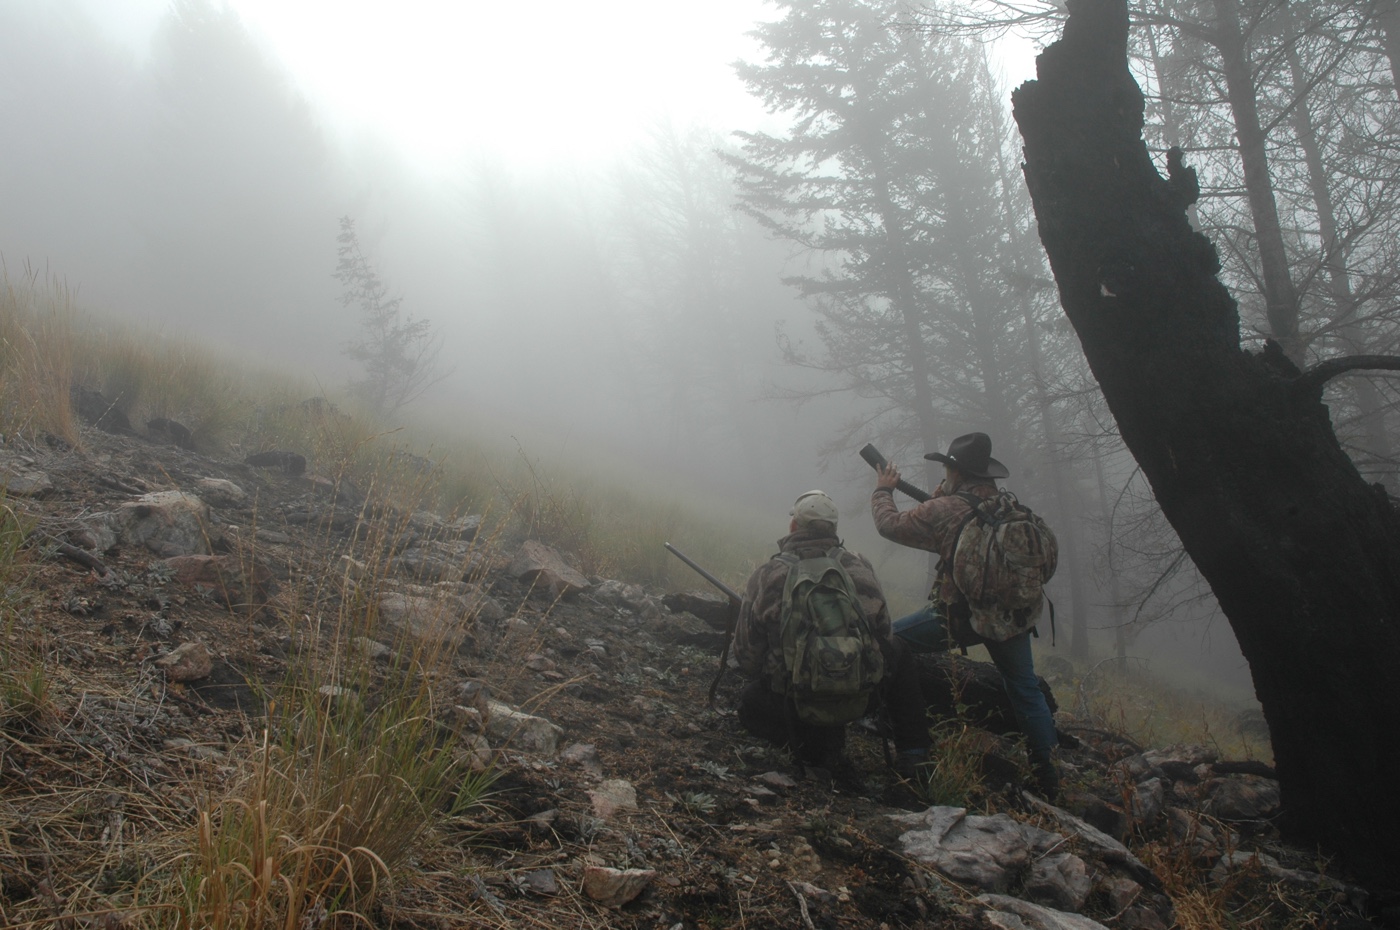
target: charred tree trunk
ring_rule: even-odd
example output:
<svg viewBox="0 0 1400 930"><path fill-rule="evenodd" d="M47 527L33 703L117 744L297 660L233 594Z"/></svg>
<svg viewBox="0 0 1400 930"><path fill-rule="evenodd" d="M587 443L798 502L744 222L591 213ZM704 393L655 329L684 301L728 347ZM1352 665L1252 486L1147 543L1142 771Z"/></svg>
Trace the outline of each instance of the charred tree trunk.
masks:
<svg viewBox="0 0 1400 930"><path fill-rule="evenodd" d="M1015 115L1025 141L1026 177L1061 300L1121 431L1187 551L1215 592L1247 659L1270 726L1290 832L1321 842L1371 884L1392 885L1400 873L1400 796L1393 787L1400 760L1400 525L1384 494L1365 483L1336 440L1316 377L1299 382L1296 367L1274 345L1258 356L1241 350L1237 306L1217 277L1220 262L1210 241L1191 230L1184 211L1197 194L1194 173L1169 160L1171 181L1161 179L1142 140L1143 99L1126 66L1128 15L1125 0L1072 0L1064 37L1039 56L1038 79L1015 92Z"/></svg>

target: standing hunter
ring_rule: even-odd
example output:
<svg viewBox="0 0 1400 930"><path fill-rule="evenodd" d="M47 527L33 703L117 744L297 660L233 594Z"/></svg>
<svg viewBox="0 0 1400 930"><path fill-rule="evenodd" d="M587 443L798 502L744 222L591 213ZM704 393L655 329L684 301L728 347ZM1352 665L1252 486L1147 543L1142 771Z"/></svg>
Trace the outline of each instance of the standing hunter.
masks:
<svg viewBox="0 0 1400 930"><path fill-rule="evenodd" d="M931 649L978 643L985 645L999 673L1024 736L1037 788L1053 800L1060 788L1052 752L1059 743L1052 716L1034 669L1030 637L1043 609L1042 585L1054 571L1056 557L1054 535L1009 493L998 488L995 480L1009 477L1008 468L991 456L990 436L977 431L952 440L947 453L928 453L924 458L945 464L945 477L929 500L900 513L892 496L901 474L894 464L877 467L877 484L872 496L872 514L879 534L902 545L934 552L941 559L928 606L893 623L894 634ZM1001 543L992 538L998 526L1008 526L1012 520L1030 529L1007 546L1020 546L1034 567L1029 577L1018 582L996 578L981 560L990 558L987 547ZM974 599L964 592L971 569L980 589Z"/></svg>
<svg viewBox="0 0 1400 930"><path fill-rule="evenodd" d="M837 533L838 508L825 492L811 491L799 496L790 512L789 534L779 541L779 552L754 571L747 583L735 628L733 654L737 664L750 680L739 698L738 717L750 733L791 749L804 765L844 775L849 767L844 757L845 725L885 704L897 752L896 772L907 779L926 760L929 740L926 706L908 645L892 637L888 608L871 564L864 557L843 548Z"/></svg>

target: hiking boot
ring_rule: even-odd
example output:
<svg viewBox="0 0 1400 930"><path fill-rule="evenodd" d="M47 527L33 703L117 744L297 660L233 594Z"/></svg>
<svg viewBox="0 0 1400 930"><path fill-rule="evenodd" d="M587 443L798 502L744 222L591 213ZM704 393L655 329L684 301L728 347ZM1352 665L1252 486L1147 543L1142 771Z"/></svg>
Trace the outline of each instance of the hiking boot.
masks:
<svg viewBox="0 0 1400 930"><path fill-rule="evenodd" d="M1032 775L1035 785L1035 791L1048 802L1055 804L1059 802L1060 786L1059 775L1051 753L1047 752L1033 754L1031 760Z"/></svg>

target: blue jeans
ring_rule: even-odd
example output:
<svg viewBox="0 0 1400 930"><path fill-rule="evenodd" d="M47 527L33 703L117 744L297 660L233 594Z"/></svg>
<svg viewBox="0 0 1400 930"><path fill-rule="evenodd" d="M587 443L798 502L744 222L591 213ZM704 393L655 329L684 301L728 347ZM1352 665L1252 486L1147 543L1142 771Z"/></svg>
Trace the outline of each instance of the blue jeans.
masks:
<svg viewBox="0 0 1400 930"><path fill-rule="evenodd" d="M1001 676L1003 685L1020 727L1026 738L1028 751L1032 760L1047 759L1051 750L1059 744L1052 716L1034 669L1029 630L1004 642L979 640L987 649ZM932 652L952 648L942 613L935 611L931 601L918 611L893 622L893 633L910 644L914 652Z"/></svg>

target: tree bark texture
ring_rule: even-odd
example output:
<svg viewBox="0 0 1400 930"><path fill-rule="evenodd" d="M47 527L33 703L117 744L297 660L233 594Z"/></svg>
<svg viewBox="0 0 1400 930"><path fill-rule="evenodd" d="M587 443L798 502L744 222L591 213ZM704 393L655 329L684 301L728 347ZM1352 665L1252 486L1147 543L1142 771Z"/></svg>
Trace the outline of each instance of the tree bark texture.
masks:
<svg viewBox="0 0 1400 930"><path fill-rule="evenodd" d="M1289 390L1299 371L1272 343L1261 355L1241 350L1237 305L1217 277L1219 261L1211 242L1191 229L1184 213L1196 190L1188 168L1161 179L1142 139L1143 99L1126 66L1128 15L1125 0L1070 0L1065 35L1038 58L1038 78L1014 94L1015 115L1025 142L1025 174L1062 302L1121 432L1183 544L1219 600L1247 659L1272 735L1289 830L1343 857L1364 882L1395 885L1400 863L1400 668L1400 523L1383 493L1365 483L1334 436L1320 389Z"/></svg>

